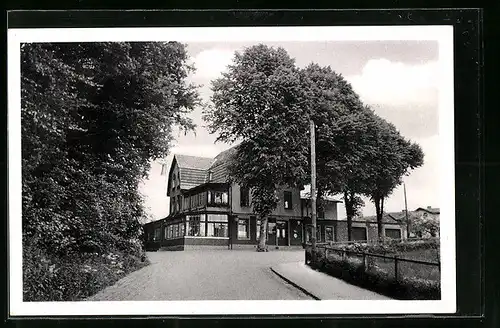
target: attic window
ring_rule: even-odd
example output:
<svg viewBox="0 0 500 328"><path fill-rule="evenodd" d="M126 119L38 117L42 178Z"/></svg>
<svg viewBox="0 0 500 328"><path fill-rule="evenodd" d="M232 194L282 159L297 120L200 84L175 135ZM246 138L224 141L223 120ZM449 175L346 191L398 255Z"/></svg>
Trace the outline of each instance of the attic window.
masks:
<svg viewBox="0 0 500 328"><path fill-rule="evenodd" d="M208 174L208 181L211 182L212 181L212 177L213 177L212 171L209 171Z"/></svg>

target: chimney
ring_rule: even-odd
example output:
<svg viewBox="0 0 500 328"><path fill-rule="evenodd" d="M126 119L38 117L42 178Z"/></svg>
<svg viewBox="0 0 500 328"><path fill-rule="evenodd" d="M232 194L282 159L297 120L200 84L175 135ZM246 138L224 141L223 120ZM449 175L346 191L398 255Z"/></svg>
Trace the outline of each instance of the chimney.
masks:
<svg viewBox="0 0 500 328"><path fill-rule="evenodd" d="M427 206L427 209L431 209L432 207L431 206Z"/></svg>

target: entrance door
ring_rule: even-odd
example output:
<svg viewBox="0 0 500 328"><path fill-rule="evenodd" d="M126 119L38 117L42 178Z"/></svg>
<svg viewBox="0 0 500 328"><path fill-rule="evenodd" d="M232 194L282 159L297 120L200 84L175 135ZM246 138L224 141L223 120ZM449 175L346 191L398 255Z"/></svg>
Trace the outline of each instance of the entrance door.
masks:
<svg viewBox="0 0 500 328"><path fill-rule="evenodd" d="M298 220L290 220L290 229L291 233L290 238L290 244L293 245L301 245L303 241L303 230L302 226L303 226L302 222Z"/></svg>
<svg viewBox="0 0 500 328"><path fill-rule="evenodd" d="M276 224L277 230L276 228L277 234L277 241L279 246L287 246L288 244L288 222L286 221L277 221Z"/></svg>

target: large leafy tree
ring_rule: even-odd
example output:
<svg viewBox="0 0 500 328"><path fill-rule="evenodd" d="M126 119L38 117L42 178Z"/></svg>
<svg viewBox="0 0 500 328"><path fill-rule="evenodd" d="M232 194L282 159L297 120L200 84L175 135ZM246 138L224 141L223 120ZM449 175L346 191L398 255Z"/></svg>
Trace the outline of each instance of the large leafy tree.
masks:
<svg viewBox="0 0 500 328"><path fill-rule="evenodd" d="M35 43L22 45L21 54L22 100L21 106L22 128L23 209L23 241L32 243L52 254L65 255L75 252L100 252L115 248L134 252L140 232L139 220L143 215L142 200L138 190L138 182L148 173L150 161L165 155L168 151L173 125L188 129L194 128L191 121L184 116L199 102L196 88L185 81L191 67L186 64L188 57L184 45L175 42L161 43L128 43Z"/></svg>
<svg viewBox="0 0 500 328"><path fill-rule="evenodd" d="M367 146L370 150L366 162L368 166L367 174L369 183L365 191L365 195L369 196L375 205L379 239L383 238L383 224L382 220L384 209L384 201L393 191L398 186L402 183L402 178L412 170L423 165L424 155L420 146L404 138L399 132L394 125L388 122L376 115L372 115L367 122L369 129L366 134Z"/></svg>
<svg viewBox="0 0 500 328"><path fill-rule="evenodd" d="M212 83L213 95L211 99L213 106L207 107L204 118L208 123L209 132L218 134L217 141L230 142L240 141L229 168L231 179L239 184L252 189L252 203L254 211L262 221L258 251L265 250L267 218L277 205L277 191L284 186L298 186L303 184L307 176L308 158L308 114L303 103L307 100L301 81L302 77L293 60L284 49L270 47L263 45L255 45L235 54L233 64L229 66L228 71Z"/></svg>
<svg viewBox="0 0 500 328"><path fill-rule="evenodd" d="M304 76L304 87L310 100L306 103L310 106L310 111L317 127L316 142L317 166L318 206L322 206L323 196L330 194L342 194L344 199L348 226L348 239L351 240L352 220L364 203L360 196L366 189L368 176L365 161L367 154L365 135L368 129L367 120L373 113L363 106L361 101L350 85L344 78L329 67L322 67L316 64L311 64L301 71Z"/></svg>

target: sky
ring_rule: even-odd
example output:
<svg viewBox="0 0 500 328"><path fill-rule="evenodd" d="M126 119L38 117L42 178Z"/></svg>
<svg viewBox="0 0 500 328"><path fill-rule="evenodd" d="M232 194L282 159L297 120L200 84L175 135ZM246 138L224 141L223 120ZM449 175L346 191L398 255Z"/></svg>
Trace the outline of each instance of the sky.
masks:
<svg viewBox="0 0 500 328"><path fill-rule="evenodd" d="M412 171L404 180L406 186L408 209L413 210L419 207L440 207L438 174L439 168L438 93L437 83L440 79L437 68L439 57L437 41L330 41L326 42L264 42L268 45L283 47L296 62L297 66L304 67L312 62L325 66L329 66L351 83L355 92L359 95L364 103L371 106L377 114L395 125L403 136L420 145L424 153L424 165ZM160 174L162 161L170 165L173 154L182 154L206 157L213 157L232 145L215 143L216 135L209 134L202 119L202 108L197 108L189 115L197 126L194 134L175 133L176 140L167 158L153 162L149 176L141 185L141 191L144 196L146 208L150 220L160 219L168 215L169 200L166 194L166 177ZM209 42L187 43L187 48L191 63L196 67L196 72L189 76L189 81L201 86L199 91L203 101L209 101L211 93L210 88L210 81L218 77L232 61L235 51L240 51L256 43L230 42L225 43ZM403 186L399 186L384 203L387 212L401 211L405 208ZM366 199L362 211L364 216L375 215L375 209L370 200ZM340 203L338 209L339 218L345 218L345 207Z"/></svg>

